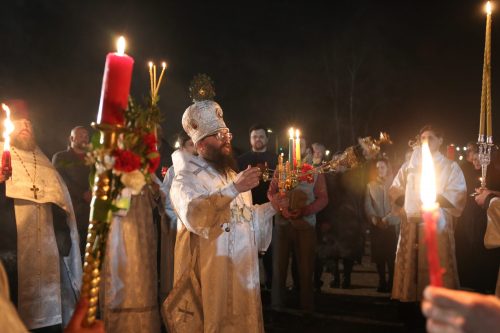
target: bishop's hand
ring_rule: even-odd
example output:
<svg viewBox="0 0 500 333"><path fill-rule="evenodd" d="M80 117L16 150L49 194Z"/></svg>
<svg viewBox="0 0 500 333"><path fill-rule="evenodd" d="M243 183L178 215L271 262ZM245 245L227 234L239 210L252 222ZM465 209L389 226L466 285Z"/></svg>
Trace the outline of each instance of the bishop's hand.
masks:
<svg viewBox="0 0 500 333"><path fill-rule="evenodd" d="M252 167L248 166L247 169L239 173L234 181L234 185L237 191L241 193L248 191L258 186L262 171L257 167Z"/></svg>

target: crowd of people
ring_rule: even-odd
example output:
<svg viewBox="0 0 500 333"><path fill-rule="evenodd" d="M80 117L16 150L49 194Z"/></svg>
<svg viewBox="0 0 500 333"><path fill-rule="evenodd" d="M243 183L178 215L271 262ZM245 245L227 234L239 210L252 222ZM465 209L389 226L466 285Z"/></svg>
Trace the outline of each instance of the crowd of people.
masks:
<svg viewBox="0 0 500 333"><path fill-rule="evenodd" d="M222 108L213 100L194 101L184 112L178 149L172 154L172 163L163 179L153 176L153 183L132 195L128 214L116 214L111 225L103 267L99 319L92 327L84 327L85 300L78 302L92 193L88 182L90 167L84 163L90 134L85 127L77 126L71 130L68 149L54 154L52 164L36 143L28 108L22 100L10 102L15 129L12 135L12 177L0 177L0 324L11 328L8 332L61 332L64 326L68 332L161 332L162 321L167 329L178 332L264 332L260 289L271 290L271 308L278 310L289 306L287 280L291 271L294 288L298 291L301 311L314 312L314 292L321 292L324 270L332 273L331 288L351 288L352 267L361 262L368 234L379 281L377 290L401 302L402 316L407 322L419 317L420 310L428 318L427 329L431 332L488 332L487 327L497 328L500 321L500 301L494 296L480 295L500 292L498 279L500 236L499 166L495 155L488 171L488 189L477 190L480 166L475 145L469 145L466 159L460 165L442 154L443 134L435 127L423 126L400 168L383 155L354 168L334 173L316 173L283 195L274 171L279 157L268 148L269 139L266 126L254 125L248 131L250 150L235 158L231 144L233 135L224 122ZM423 141L427 142L435 163L439 212L438 240L444 288L430 287L422 220L419 187L422 156L420 146ZM316 167L328 162L324 144L309 145L303 138L300 146L303 162ZM263 181L262 173L271 170L270 182ZM259 259L264 270L259 273Z"/></svg>

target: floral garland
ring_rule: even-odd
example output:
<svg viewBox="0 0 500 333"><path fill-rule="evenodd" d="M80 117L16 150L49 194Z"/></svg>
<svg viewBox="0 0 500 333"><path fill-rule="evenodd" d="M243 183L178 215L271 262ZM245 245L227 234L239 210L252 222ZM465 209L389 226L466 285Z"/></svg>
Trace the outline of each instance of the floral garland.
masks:
<svg viewBox="0 0 500 333"><path fill-rule="evenodd" d="M99 141L100 133L96 133L92 138L87 155L87 162L91 167L91 173L90 178L92 187L95 173L110 172L112 177L113 189L111 194L111 198L117 199L122 193L124 189L128 189L133 194L138 194L146 184L150 184L152 176L160 164L160 155L157 148L157 128L160 121L160 113L158 107L149 102L144 106L137 105L130 98L128 108L125 112L125 126L119 129L116 148L111 151L107 151ZM124 208L117 206L117 200L115 200L113 210ZM102 155L105 158L97 158Z"/></svg>

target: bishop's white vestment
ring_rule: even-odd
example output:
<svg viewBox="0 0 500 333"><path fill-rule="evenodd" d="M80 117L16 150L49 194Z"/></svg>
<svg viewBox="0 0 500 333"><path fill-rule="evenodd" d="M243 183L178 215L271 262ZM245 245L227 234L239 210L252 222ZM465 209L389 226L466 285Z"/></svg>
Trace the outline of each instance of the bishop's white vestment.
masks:
<svg viewBox="0 0 500 333"><path fill-rule="evenodd" d="M272 217L276 213L270 203L259 205L252 205L251 192L239 193L234 186L235 173L231 172L226 176L217 171L202 158L177 151L172 156L175 174L170 194L173 206L179 218L177 228L177 236L175 252L174 287L184 274L189 274L192 252L197 251L198 260L194 270L200 284L204 331L221 333L230 332L264 332L261 304L258 262L258 251L264 251L269 246L272 234ZM171 315L185 316L189 321L188 310L179 306L178 312Z"/></svg>

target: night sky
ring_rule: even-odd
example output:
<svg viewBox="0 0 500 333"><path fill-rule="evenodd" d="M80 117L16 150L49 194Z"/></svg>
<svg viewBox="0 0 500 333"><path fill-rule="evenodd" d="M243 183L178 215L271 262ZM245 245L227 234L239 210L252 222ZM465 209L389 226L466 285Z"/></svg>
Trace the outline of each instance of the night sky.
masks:
<svg viewBox="0 0 500 333"><path fill-rule="evenodd" d="M24 98L30 104L39 144L49 156L65 147L69 130L76 125L87 125L96 118L105 57L109 51L115 51L115 39L122 34L128 39L127 53L136 59L131 94L137 99L148 94L149 85L146 62L166 60L169 66L160 94L166 139L170 144L181 127L181 115L189 104L188 85L196 73L209 74L215 83L216 99L223 107L226 122L235 136L234 145L244 150L248 149L247 128L258 121L278 132L280 141L284 144L288 127L292 125L301 127L309 142L322 142L333 151L350 146L356 136L377 135L382 130L389 132L396 143L391 152L403 150L408 140L426 123L434 123L444 128L446 140L461 144L477 139L480 102L485 20L482 1L316 1L237 1L173 2L123 1L5 0L0 6L0 98ZM496 106L500 98L500 52L500 9L493 16L492 75L494 136L499 137L499 110Z"/></svg>

